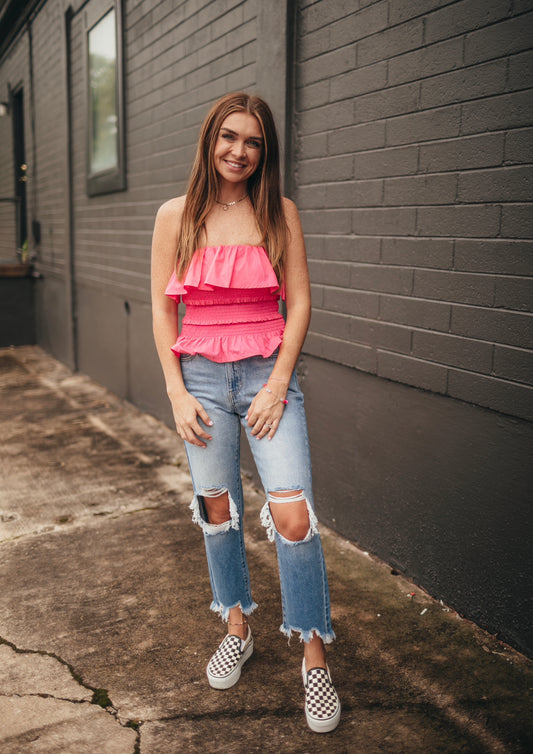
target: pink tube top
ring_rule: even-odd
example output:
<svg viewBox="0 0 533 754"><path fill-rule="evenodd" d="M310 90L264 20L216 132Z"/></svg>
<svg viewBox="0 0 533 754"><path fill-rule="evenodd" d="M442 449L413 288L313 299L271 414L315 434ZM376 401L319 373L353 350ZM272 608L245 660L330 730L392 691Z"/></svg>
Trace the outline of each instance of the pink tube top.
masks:
<svg viewBox="0 0 533 754"><path fill-rule="evenodd" d="M223 245L197 249L183 281L179 282L173 272L164 294L187 305L179 337L171 349L177 354L199 354L217 362L235 361L257 355L269 357L281 343L285 322L278 309L278 303L280 295L279 284L264 248L250 245Z"/></svg>

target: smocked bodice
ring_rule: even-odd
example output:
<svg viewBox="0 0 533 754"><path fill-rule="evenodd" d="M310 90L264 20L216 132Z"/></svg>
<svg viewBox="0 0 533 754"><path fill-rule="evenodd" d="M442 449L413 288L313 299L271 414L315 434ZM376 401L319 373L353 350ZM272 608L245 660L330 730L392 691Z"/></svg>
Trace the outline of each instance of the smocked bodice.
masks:
<svg viewBox="0 0 533 754"><path fill-rule="evenodd" d="M285 323L278 309L279 284L264 247L245 245L223 245L202 248L196 251L183 280L179 282L174 272L165 291L167 296L186 304L186 312L179 337L172 349L176 353L199 354L218 362L235 361L255 355L268 356L280 345Z"/></svg>

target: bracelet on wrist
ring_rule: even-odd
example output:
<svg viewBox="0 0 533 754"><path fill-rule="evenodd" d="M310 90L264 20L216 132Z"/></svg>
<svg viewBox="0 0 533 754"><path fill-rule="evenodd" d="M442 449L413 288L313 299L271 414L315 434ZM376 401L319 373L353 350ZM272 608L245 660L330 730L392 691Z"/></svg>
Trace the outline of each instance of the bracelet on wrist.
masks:
<svg viewBox="0 0 533 754"><path fill-rule="evenodd" d="M268 388L266 382L263 386L263 387L265 390L267 392L277 398L277 400L278 400L285 405L288 405L288 400L286 399L278 398L273 392L273 391Z"/></svg>

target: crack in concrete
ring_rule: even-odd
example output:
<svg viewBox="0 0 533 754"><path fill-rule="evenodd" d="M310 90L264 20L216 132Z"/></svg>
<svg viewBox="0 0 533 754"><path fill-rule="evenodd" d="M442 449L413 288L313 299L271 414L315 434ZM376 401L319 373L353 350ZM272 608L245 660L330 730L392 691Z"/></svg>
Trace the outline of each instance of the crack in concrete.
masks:
<svg viewBox="0 0 533 754"><path fill-rule="evenodd" d="M18 647L13 643L1 636L0 637L0 645L5 645L12 649L15 653L32 655L32 654L49 657L55 660L68 669L75 682L83 688L94 693L96 689L84 683L81 677L69 663L54 653L46 650L23 649Z"/></svg>
<svg viewBox="0 0 533 754"><path fill-rule="evenodd" d="M136 731L136 739L134 747L133 754L141 754L141 728L144 721L136 720L131 720L126 723L124 727L128 727Z"/></svg>
<svg viewBox="0 0 533 754"><path fill-rule="evenodd" d="M34 697L46 699L52 699L56 701L60 701L75 704L93 704L92 701L81 699L75 699L57 696L53 694L42 692L30 692L28 693L0 693L0 698L25 698Z"/></svg>
<svg viewBox="0 0 533 754"><path fill-rule="evenodd" d="M136 742L134 747L133 754L140 754L140 728L144 721L136 719L123 722L119 716L119 709L112 702L106 689L92 686L84 681L81 675L76 671L72 665L55 653L45 650L26 649L18 647L12 642L0 635L0 644L9 647L17 654L24 655L37 655L51 658L66 668L75 682L82 688L93 693L91 700L65 698L42 692L22 694L0 694L1 698L25 698L30 697L45 698L73 704L86 704L99 706L117 722L121 727L134 729L136 733Z"/></svg>

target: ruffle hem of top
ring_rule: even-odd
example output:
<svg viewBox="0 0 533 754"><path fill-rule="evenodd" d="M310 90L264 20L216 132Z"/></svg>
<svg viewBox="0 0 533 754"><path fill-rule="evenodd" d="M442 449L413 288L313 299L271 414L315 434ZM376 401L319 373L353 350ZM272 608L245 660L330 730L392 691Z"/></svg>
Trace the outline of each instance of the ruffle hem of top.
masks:
<svg viewBox="0 0 533 754"><path fill-rule="evenodd" d="M186 304L186 313L183 319L181 332L172 349L176 354L200 354L213 361L224 362L234 361L258 355L269 357L281 343L285 322L278 309L280 290L278 281L264 248L259 246L243 245L204 247L196 251L183 281L178 281L174 272L164 293L175 300Z"/></svg>

